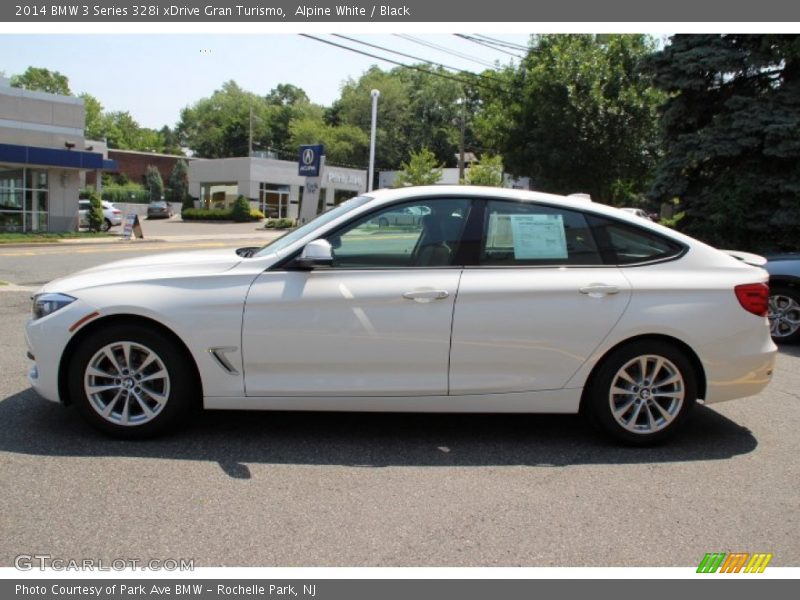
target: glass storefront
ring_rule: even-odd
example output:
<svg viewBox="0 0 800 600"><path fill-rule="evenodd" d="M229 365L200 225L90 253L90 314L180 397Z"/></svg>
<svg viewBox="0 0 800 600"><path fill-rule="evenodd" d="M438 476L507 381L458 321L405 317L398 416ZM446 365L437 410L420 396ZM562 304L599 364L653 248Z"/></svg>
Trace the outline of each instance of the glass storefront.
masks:
<svg viewBox="0 0 800 600"><path fill-rule="evenodd" d="M37 169L19 168L4 165L0 165L0 231L9 232L48 231L48 178L47 171Z"/></svg>
<svg viewBox="0 0 800 600"><path fill-rule="evenodd" d="M290 189L288 185L281 185L261 182L259 186L259 208L266 218L284 218L288 217L289 196Z"/></svg>

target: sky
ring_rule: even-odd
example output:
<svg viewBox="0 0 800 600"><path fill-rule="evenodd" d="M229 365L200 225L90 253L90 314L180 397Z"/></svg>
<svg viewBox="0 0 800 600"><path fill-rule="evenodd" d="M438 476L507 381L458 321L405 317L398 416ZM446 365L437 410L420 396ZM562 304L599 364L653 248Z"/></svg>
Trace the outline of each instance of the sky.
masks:
<svg viewBox="0 0 800 600"><path fill-rule="evenodd" d="M247 90L264 96L279 83L291 83L304 89L312 101L327 106L338 97L342 83L349 78L356 79L374 63L388 70L394 65L318 42L295 34L262 33L242 35L195 33L88 35L28 34L1 33L0 38L0 70L7 77L22 73L30 66L43 67L67 75L73 94L87 92L99 100L106 111L128 111L141 126L159 129L165 125L172 127L179 121L181 109L209 96L226 81L233 80ZM485 65L409 41L393 34L370 35L346 33L348 37L461 69L479 72ZM444 47L481 61L506 63L518 60L506 52L496 51L451 34L412 34L417 39ZM338 38L326 33L315 36L409 64L417 61ZM490 37L514 44L526 45L530 35L525 33L503 34L492 33Z"/></svg>

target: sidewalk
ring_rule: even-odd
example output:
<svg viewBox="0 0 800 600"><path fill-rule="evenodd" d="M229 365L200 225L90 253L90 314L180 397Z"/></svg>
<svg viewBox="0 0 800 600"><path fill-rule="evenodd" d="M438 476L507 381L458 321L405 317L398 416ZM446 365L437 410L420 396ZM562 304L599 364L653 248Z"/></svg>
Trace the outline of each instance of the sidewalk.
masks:
<svg viewBox="0 0 800 600"><path fill-rule="evenodd" d="M67 238L52 242L16 243L1 244L0 248L41 247L49 247L83 245L114 244L124 243L133 244L167 242L179 243L183 242L216 240L221 241L247 240L265 244L284 234L286 230L265 229L261 223L197 222L183 222L177 219L159 221L143 220L142 225L144 238L125 240L121 237L122 227L115 227L109 232L111 236L96 238Z"/></svg>

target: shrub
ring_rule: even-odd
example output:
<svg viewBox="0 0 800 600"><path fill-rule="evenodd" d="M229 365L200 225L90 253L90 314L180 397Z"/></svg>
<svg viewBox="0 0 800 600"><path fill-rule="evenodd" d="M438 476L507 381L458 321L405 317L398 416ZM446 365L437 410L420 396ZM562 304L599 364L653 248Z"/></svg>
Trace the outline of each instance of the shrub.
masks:
<svg viewBox="0 0 800 600"><path fill-rule="evenodd" d="M287 229L295 227L296 223L294 219L284 218L271 218L266 220L265 228L270 229Z"/></svg>
<svg viewBox="0 0 800 600"><path fill-rule="evenodd" d="M251 209L249 200L240 194L234 203L231 211L233 220L237 222L245 222L251 219L250 213Z"/></svg>
<svg viewBox="0 0 800 600"><path fill-rule="evenodd" d="M233 209L224 209L184 208L181 214L183 220L212 220L216 221L227 220L235 220L233 213ZM263 214L257 210L250 210L246 218L242 222L259 220L263 218Z"/></svg>
<svg viewBox="0 0 800 600"><path fill-rule="evenodd" d="M101 231L104 221L104 217L102 203L100 195L96 191L92 191L89 195L90 204L90 208L87 215L88 226L90 231Z"/></svg>
<svg viewBox="0 0 800 600"><path fill-rule="evenodd" d="M182 211L182 220L232 220L231 209L215 209L193 208L187 208Z"/></svg>

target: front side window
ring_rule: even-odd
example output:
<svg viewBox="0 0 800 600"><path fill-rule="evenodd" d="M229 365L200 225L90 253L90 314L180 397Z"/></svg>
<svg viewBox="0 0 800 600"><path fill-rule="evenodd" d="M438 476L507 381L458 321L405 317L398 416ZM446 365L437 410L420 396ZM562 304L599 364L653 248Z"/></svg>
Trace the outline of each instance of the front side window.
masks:
<svg viewBox="0 0 800 600"><path fill-rule="evenodd" d="M385 207L339 230L327 238L333 247L334 267L346 268L446 267L454 265L467 218L470 201L465 199L429 199Z"/></svg>
<svg viewBox="0 0 800 600"><path fill-rule="evenodd" d="M602 259L585 217L581 212L533 204L508 201L488 201L480 263L488 266L588 265L602 264Z"/></svg>

